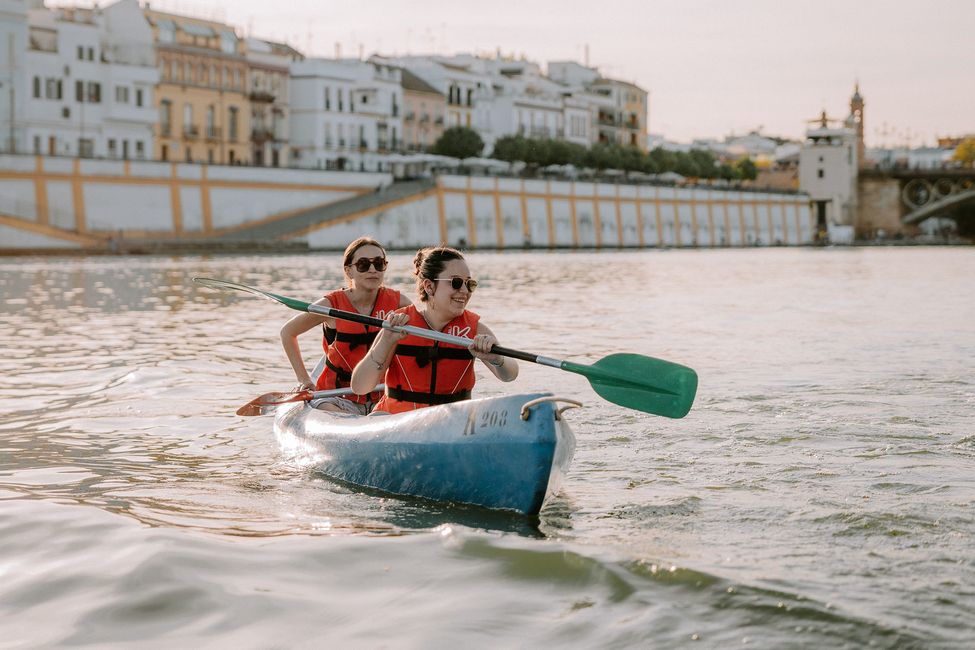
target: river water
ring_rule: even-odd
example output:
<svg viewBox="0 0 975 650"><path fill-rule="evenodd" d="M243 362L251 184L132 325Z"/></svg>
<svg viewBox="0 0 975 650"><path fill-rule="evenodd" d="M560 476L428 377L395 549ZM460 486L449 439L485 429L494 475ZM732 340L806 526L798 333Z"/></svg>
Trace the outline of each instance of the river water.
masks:
<svg viewBox="0 0 975 650"><path fill-rule="evenodd" d="M473 254L468 259L481 284L471 304L509 347L589 363L614 352L633 352L684 363L700 373L699 398L688 417L676 421L624 409L598 398L583 377L527 363L513 386L482 376L476 394L547 390L586 402L568 414L579 444L561 494L533 519L366 494L330 482L284 455L272 434L272 417L237 418L236 408L265 391L290 389L295 383L277 339L278 327L294 312L269 301L196 287L196 274L231 279L307 300L339 285L339 255L190 257L14 258L0 264L0 647L428 648L433 647L706 648L971 647L975 640L975 299L975 248L854 248ZM388 284L409 291L409 255L393 254ZM314 331L301 339L310 364L321 338Z"/></svg>

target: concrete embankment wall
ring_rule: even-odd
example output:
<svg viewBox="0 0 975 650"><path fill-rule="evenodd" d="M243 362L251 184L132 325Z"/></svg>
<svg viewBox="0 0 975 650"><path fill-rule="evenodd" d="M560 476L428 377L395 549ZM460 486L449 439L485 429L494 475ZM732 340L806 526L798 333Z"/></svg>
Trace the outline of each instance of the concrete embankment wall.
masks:
<svg viewBox="0 0 975 650"><path fill-rule="evenodd" d="M708 188L673 187L484 177L440 176L435 192L386 206L371 213L333 221L296 236L315 249L342 249L347 242L366 232L395 247L408 248L440 243L471 248L522 248L528 246L546 248L690 247L780 245L803 245L813 243L814 219L807 195Z"/></svg>
<svg viewBox="0 0 975 650"><path fill-rule="evenodd" d="M127 241L178 240L199 241L252 224L279 219L297 211L334 202L368 192L392 180L388 174L282 169L132 161L114 161L34 156L0 155L0 250L35 249L103 249L111 238L123 237Z"/></svg>
<svg viewBox="0 0 975 650"><path fill-rule="evenodd" d="M258 243L339 250L360 234L371 234L395 248L410 248L443 242L466 248L583 248L802 245L813 241L813 216L807 195L696 187L679 187L485 177L439 176L433 189L397 199L394 191L383 205L355 210L295 233L288 225L306 210L370 192L392 180L387 174L344 172L0 155L0 252L41 249L136 250L141 241L150 250L172 250L191 245L220 249L231 245L215 239L230 232L246 239L249 225L274 224Z"/></svg>

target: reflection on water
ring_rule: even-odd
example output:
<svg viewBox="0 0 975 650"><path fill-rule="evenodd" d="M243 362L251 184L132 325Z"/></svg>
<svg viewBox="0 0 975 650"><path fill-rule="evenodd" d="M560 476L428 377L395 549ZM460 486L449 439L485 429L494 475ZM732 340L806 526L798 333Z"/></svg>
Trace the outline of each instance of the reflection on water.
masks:
<svg viewBox="0 0 975 650"><path fill-rule="evenodd" d="M511 636L489 637L512 646L518 630L550 630L541 620L575 621L576 637L537 633L549 642L586 647L584 641L612 637L620 646L686 642L692 633L713 644L740 644L746 635L768 648L793 644L911 646L918 637L948 644L970 637L975 621L966 585L975 582L975 551L971 550L974 446L970 414L975 401L974 301L960 299L975 269L970 249L667 251L474 254L469 259L480 286L471 305L510 348L588 363L615 352L634 352L685 363L701 374L699 400L686 420L674 421L625 410L599 399L581 376L523 363L517 390L552 392L587 403L568 414L579 445L562 493L535 519L388 497L329 481L290 461L276 446L269 417L238 418L235 409L260 394L295 384L277 336L290 311L276 303L195 286L192 276L225 278L309 301L341 284L340 255L0 260L0 509L9 515L0 534L14 554L83 567L115 549L120 538L160 554L119 567L135 573L167 557L177 575L192 573L195 552L209 558L211 590L199 597L224 602L257 577L261 562L240 549L227 550L227 541L290 545L262 549L280 580L268 594L287 592L284 577L310 588L286 567L291 553L312 564L331 548L352 558L378 551L426 576L443 566L477 590L491 623L511 616ZM328 559L328 571L346 578L363 608L377 605L351 560ZM412 296L409 255L392 254L388 283ZM511 595L523 580L533 597L559 599L536 620L527 601ZM340 595L315 579L319 591L295 597L300 609ZM86 592L71 603L95 629L104 630ZM679 602L710 625L687 625L661 602ZM37 550L18 521L31 521L53 544ZM301 338L309 365L321 349L319 331ZM512 388L482 376L476 392L491 396ZM431 601L448 609L467 594L446 589ZM281 639L282 625L267 620L254 638ZM27 604L26 592L0 590L0 599ZM117 644L123 637L92 637L81 631L76 638ZM76 576L77 583L98 592L96 577ZM389 583L407 593L412 585L394 575ZM279 609L284 603L267 594L261 604ZM162 549L190 544L186 557ZM329 546L291 547L303 538ZM343 638L363 644L353 625ZM169 586L192 590L187 576Z"/></svg>

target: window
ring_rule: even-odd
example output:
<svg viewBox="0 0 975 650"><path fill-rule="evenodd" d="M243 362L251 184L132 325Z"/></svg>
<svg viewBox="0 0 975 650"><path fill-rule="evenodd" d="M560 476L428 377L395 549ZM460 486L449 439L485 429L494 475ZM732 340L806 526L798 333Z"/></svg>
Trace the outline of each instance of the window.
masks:
<svg viewBox="0 0 975 650"><path fill-rule="evenodd" d="M818 178L824 178L824 171L823 169L819 169L817 174Z"/></svg>
<svg viewBox="0 0 975 650"><path fill-rule="evenodd" d="M331 105L330 88L325 86L324 93L324 107L326 111L331 111Z"/></svg>
<svg viewBox="0 0 975 650"><path fill-rule="evenodd" d="M332 147L331 126L329 123L325 123L323 128L324 134L324 148L328 149Z"/></svg>
<svg viewBox="0 0 975 650"><path fill-rule="evenodd" d="M96 82L88 82L87 91L87 101L91 103L100 103L100 83Z"/></svg>
<svg viewBox="0 0 975 650"><path fill-rule="evenodd" d="M228 139L231 141L237 141L238 123L238 107L230 107L228 117Z"/></svg>
<svg viewBox="0 0 975 650"><path fill-rule="evenodd" d="M142 107L144 103L144 90L141 88L137 88L135 92L135 105L138 107Z"/></svg>
<svg viewBox="0 0 975 650"><path fill-rule="evenodd" d="M234 68L233 73L233 88L241 88L241 76L239 68Z"/></svg>
<svg viewBox="0 0 975 650"><path fill-rule="evenodd" d="M33 98L41 98L41 82L40 77L34 75L33 80Z"/></svg>
<svg viewBox="0 0 975 650"><path fill-rule="evenodd" d="M87 60L89 61L93 61L94 59L94 50L92 47L88 47L90 48L87 48Z"/></svg>
<svg viewBox="0 0 975 650"><path fill-rule="evenodd" d="M78 44L76 52L78 61L79 60L84 60L84 50L83 46L79 45Z"/></svg>
<svg viewBox="0 0 975 650"><path fill-rule="evenodd" d="M136 157L141 160L145 158L145 153L144 142L140 140L141 141L136 141L135 145Z"/></svg>
<svg viewBox="0 0 975 650"><path fill-rule="evenodd" d="M78 102L84 102L84 82L80 80L76 80L75 87L75 100Z"/></svg>
<svg viewBox="0 0 975 650"><path fill-rule="evenodd" d="M60 80L53 78L47 78L45 81L45 97L48 99L61 99L59 89L61 84Z"/></svg>
<svg viewBox="0 0 975 650"><path fill-rule="evenodd" d="M337 107L339 112L343 111L343 93L340 87L337 91Z"/></svg>
<svg viewBox="0 0 975 650"><path fill-rule="evenodd" d="M122 140L122 158L127 160L129 157L129 141L125 140Z"/></svg>
<svg viewBox="0 0 975 650"><path fill-rule="evenodd" d="M225 53L232 54L236 52L237 39L234 33L226 31L222 31L220 36L221 44L221 50Z"/></svg>
<svg viewBox="0 0 975 650"><path fill-rule="evenodd" d="M169 21L160 21L158 27L159 41L162 43L171 43L175 42L175 24Z"/></svg>
<svg viewBox="0 0 975 650"><path fill-rule="evenodd" d="M41 137L38 135L33 135L33 150L35 154L42 154L41 147Z"/></svg>
<svg viewBox="0 0 975 650"><path fill-rule="evenodd" d="M161 136L169 136L171 133L172 105L169 100L163 100L160 104L160 116Z"/></svg>
<svg viewBox="0 0 975 650"><path fill-rule="evenodd" d="M183 83L192 83L192 66L189 62L185 62L183 68Z"/></svg>
<svg viewBox="0 0 975 650"><path fill-rule="evenodd" d="M116 103L125 104L129 103L129 88L126 86L116 86L115 91L115 99Z"/></svg>
<svg viewBox="0 0 975 650"><path fill-rule="evenodd" d="M108 155L111 159L117 157L117 150L116 141L113 137L108 140Z"/></svg>
<svg viewBox="0 0 975 650"><path fill-rule="evenodd" d="M184 133L188 134L192 134L193 124L193 105L185 102L184 107L183 123Z"/></svg>
<svg viewBox="0 0 975 650"><path fill-rule="evenodd" d="M161 146L161 152L160 156L162 161L168 161L168 145L164 144L162 145Z"/></svg>

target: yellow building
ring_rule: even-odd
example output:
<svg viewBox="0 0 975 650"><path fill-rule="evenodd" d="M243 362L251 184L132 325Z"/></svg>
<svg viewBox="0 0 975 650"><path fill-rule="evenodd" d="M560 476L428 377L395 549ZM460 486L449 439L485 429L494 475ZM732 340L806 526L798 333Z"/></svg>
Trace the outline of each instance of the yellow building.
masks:
<svg viewBox="0 0 975 650"><path fill-rule="evenodd" d="M146 8L144 12L152 27L160 75L160 84L156 89L155 98L159 111L155 142L155 157L159 160L221 164L249 164L251 151L251 108L247 93L248 65L244 55L244 45L230 26L217 22L165 13Z"/></svg>

